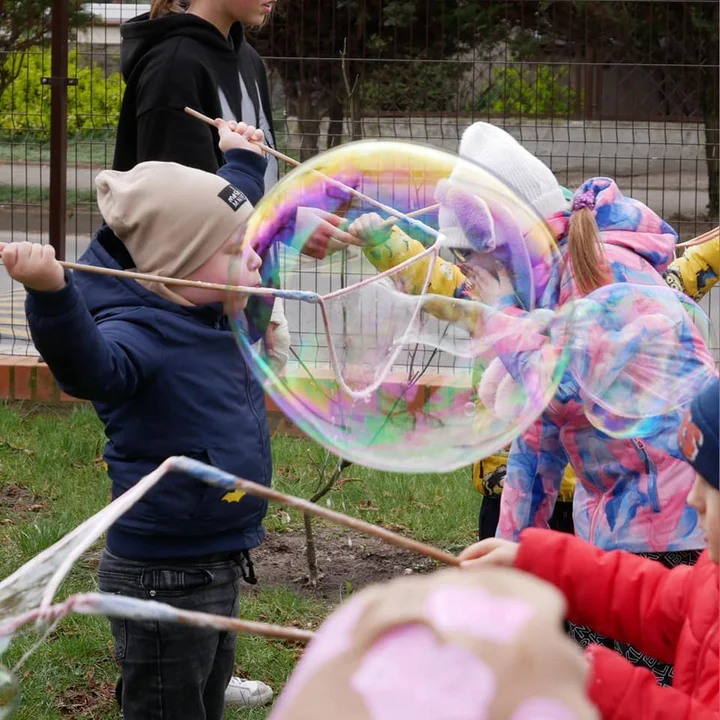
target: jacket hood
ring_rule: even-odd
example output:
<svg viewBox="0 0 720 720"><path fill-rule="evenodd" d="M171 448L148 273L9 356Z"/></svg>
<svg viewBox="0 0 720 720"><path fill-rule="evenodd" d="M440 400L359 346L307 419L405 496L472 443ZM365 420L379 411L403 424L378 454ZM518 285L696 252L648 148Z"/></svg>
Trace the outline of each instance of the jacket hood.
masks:
<svg viewBox="0 0 720 720"><path fill-rule="evenodd" d="M121 26L121 68L124 79L127 81L133 70L145 55L163 41L177 37L189 38L210 47L215 51L236 56L245 41L243 26L239 23L235 23L230 30L230 42L210 23L195 15L187 13L171 13L162 17L151 19L148 12L132 19Z"/></svg>
<svg viewBox="0 0 720 720"><path fill-rule="evenodd" d="M588 207L592 212L600 232L601 243L624 248L633 252L645 259L657 272L662 273L674 258L674 252L677 241L677 234L672 227L647 206L636 200L623 196L616 183L610 178L598 177L587 180L575 193L573 199L573 208ZM558 214L546 220L562 243L567 235L570 212Z"/></svg>
<svg viewBox="0 0 720 720"><path fill-rule="evenodd" d="M213 325L219 322L223 314L222 304L215 304L200 306L182 306L171 302L152 292L136 281L128 278L95 274L84 272L76 272L74 276L75 282L82 293L89 311L96 317L101 316L105 318L118 316L135 311L141 307L172 313L194 319L201 324ZM96 234L87 250L78 261L82 264L119 270L125 269L108 249L120 243L110 228L104 225Z"/></svg>

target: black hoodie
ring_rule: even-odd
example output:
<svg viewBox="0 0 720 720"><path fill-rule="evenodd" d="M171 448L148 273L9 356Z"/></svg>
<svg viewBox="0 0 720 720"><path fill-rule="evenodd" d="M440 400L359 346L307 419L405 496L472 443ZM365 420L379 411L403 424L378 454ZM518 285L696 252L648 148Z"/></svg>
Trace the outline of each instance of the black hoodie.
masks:
<svg viewBox="0 0 720 720"><path fill-rule="evenodd" d="M122 26L121 68L127 85L120 114L113 168L122 171L131 169L139 163L150 160L172 161L214 173L225 161L219 148L217 130L184 113L184 107L189 106L212 118L223 117L220 96L221 91L235 119L255 123L262 106L272 136L272 114L265 69L257 52L246 42L242 25L234 24L227 39L210 23L193 14L172 14L150 20L148 14L138 16ZM255 110L256 118L243 118L240 73ZM273 145L273 136L267 141Z"/></svg>

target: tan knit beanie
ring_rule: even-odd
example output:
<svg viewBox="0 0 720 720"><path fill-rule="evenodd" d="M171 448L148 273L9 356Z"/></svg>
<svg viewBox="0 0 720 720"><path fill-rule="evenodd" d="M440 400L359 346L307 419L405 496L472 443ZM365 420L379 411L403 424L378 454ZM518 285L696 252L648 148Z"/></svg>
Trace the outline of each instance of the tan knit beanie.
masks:
<svg viewBox="0 0 720 720"><path fill-rule="evenodd" d="M302 658L270 716L272 720L479 720L598 720L599 714L586 695L587 665L581 651L563 631L564 597L552 586L516 570L488 568L473 571L450 569L423 576L405 577L364 590L343 605L327 619Z"/></svg>
<svg viewBox="0 0 720 720"><path fill-rule="evenodd" d="M254 208L242 192L217 175L178 164L153 161L142 163L128 172L104 171L96 176L97 202L104 220L126 247L133 259L138 272L184 278L204 264L251 216ZM149 289L174 302L188 304L184 299L160 283L143 283Z"/></svg>

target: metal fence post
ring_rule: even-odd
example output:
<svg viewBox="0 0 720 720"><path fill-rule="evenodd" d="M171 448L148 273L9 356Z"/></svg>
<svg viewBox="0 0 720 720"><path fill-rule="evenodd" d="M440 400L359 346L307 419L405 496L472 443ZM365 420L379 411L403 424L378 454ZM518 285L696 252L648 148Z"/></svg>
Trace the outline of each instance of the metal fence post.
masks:
<svg viewBox="0 0 720 720"><path fill-rule="evenodd" d="M66 237L66 218L67 204L66 200L67 180L67 88L71 81L68 79L69 7L67 0L53 0L51 22L51 77L42 79L42 83L50 85L51 91L50 164L49 238L49 242L54 248L58 259L65 259Z"/></svg>

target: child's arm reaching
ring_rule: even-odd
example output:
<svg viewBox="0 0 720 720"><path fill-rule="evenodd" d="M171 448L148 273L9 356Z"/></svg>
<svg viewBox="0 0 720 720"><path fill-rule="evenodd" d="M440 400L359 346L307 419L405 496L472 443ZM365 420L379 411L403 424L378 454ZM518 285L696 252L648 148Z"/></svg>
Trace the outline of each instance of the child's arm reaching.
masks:
<svg viewBox="0 0 720 720"><path fill-rule="evenodd" d="M422 253L425 249L421 243L405 234L394 224L385 230L381 217L374 212L362 216L352 223L347 231L367 242L363 253L378 271L384 272ZM460 298L464 297L466 278L459 268L441 258L436 258L426 292L448 297ZM402 291L412 295L420 294L424 286L431 258L427 257L399 272L394 278L402 284Z"/></svg>
<svg viewBox="0 0 720 720"><path fill-rule="evenodd" d="M153 346L142 337L151 335L155 329L110 320L102 323L102 331L91 316L72 278L56 260L53 247L34 243L0 244L3 261L10 276L27 287L26 312L33 341L42 358L48 365L63 391L77 398L100 401L106 401L129 396L136 390L142 378L158 363L149 349Z"/></svg>
<svg viewBox="0 0 720 720"><path fill-rule="evenodd" d="M465 276L456 265L436 257L423 301L424 310L438 319L462 326L471 336L479 332L484 325L486 307L479 303L466 300L467 285ZM425 249L421 243L405 234L395 225L386 230L379 215L372 213L362 216L352 223L347 231L365 243L364 254L378 271L385 272L421 254ZM428 256L393 275L392 280L401 292L411 295L420 295L425 285L432 257Z"/></svg>
<svg viewBox="0 0 720 720"><path fill-rule="evenodd" d="M504 564L528 572L556 586L566 597L568 604L568 619L577 624L590 626L599 633L636 646L640 651L667 663L673 664L678 639L686 616L692 567L680 566L670 570L656 562L621 551L606 552L570 535L544 530L530 529L521 533L519 545L498 539L475 544L464 551L460 560L480 564Z"/></svg>
<svg viewBox="0 0 720 720"><path fill-rule="evenodd" d="M669 286L684 293L698 302L717 283L720 276L720 238L687 249L683 255L672 262L665 273L664 277Z"/></svg>
<svg viewBox="0 0 720 720"><path fill-rule="evenodd" d="M219 169L217 173L244 193L251 204L255 206L264 194L264 176L267 165L267 161L262 150L257 143L264 143L264 135L262 131L244 123L227 122L219 119L215 121L220 136L219 145L225 156L226 164Z"/></svg>
<svg viewBox="0 0 720 720"><path fill-rule="evenodd" d="M600 711L603 718L614 720L635 720L639 718L651 718L655 720L718 720L720 716L719 708L710 708L698 702L688 695L670 687L660 687L651 670L634 666L618 653L599 645L590 645L586 652L590 667L589 697Z"/></svg>
<svg viewBox="0 0 720 720"><path fill-rule="evenodd" d="M590 626L599 633L636 646L644 653L670 664L674 662L675 648L684 621L687 596L686 586L690 580L692 567L683 566L670 570L658 563L620 551L605 552L573 536L538 530L527 530L522 534L515 566L538 576L557 586L567 597L569 609L568 618L577 624Z"/></svg>

